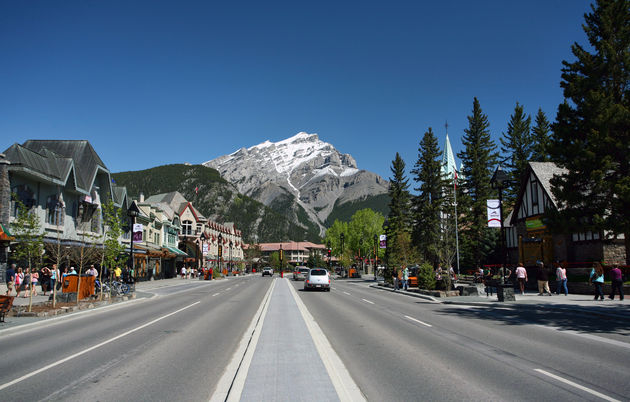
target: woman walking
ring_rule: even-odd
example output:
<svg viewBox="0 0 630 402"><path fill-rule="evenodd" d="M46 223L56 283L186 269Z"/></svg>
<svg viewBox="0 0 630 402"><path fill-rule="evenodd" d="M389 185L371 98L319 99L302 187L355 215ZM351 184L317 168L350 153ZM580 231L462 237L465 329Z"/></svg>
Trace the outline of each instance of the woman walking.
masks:
<svg viewBox="0 0 630 402"><path fill-rule="evenodd" d="M559 296L561 293L561 291L563 291L565 296L569 295L568 294L567 281L566 268L564 268L562 264L559 264L556 270L556 275L557 285L556 292Z"/></svg>
<svg viewBox="0 0 630 402"><path fill-rule="evenodd" d="M604 282L604 270L600 262L595 262L590 274L589 278L589 282L595 286L595 296L594 300L604 300L604 296L602 287Z"/></svg>

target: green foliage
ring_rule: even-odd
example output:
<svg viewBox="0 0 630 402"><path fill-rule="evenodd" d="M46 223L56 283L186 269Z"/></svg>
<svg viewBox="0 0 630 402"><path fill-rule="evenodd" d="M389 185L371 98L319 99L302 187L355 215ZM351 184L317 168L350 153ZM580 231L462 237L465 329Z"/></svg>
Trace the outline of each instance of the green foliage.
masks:
<svg viewBox="0 0 630 402"><path fill-rule="evenodd" d="M511 115L507 130L500 139L503 156L502 162L503 162L510 180L504 192L504 202L510 205L514 202L520 187L521 179L526 169L532 153L533 142L530 130L531 122L531 116L526 116L522 105L517 102L513 114Z"/></svg>
<svg viewBox="0 0 630 402"><path fill-rule="evenodd" d="M111 269L112 269L118 264L122 264L125 262L119 260L120 257L125 255L125 246L117 240L123 235L124 217L122 209L116 208L111 200L109 200L103 204L103 221L105 230L104 235L104 242L103 259L104 265Z"/></svg>
<svg viewBox="0 0 630 402"><path fill-rule="evenodd" d="M428 263L423 263L425 264L420 265L418 271L418 288L423 289L431 290L435 289L436 283L435 275L434 270L432 265Z"/></svg>
<svg viewBox="0 0 630 402"><path fill-rule="evenodd" d="M421 184L414 190L419 191L419 195L413 198L413 207L414 215L412 235L413 242L423 259L437 264L439 257L440 246L439 242L442 236L441 219L441 214L444 204L444 196L446 183L442 175L440 153L437 139L430 127L424 135L418 149L418 159L412 171L414 182Z"/></svg>
<svg viewBox="0 0 630 402"><path fill-rule="evenodd" d="M374 243L374 237L381 234L384 221L384 218L381 214L370 209L363 209L355 213L348 225L348 234L347 239L348 247L352 252L353 255L364 257L373 255Z"/></svg>
<svg viewBox="0 0 630 402"><path fill-rule="evenodd" d="M29 268L35 268L33 264L39 262L44 250L43 235L40 220L35 211L28 208L21 202L14 193L12 198L17 205L17 218L11 223L12 232L17 242L13 247L13 256L18 262L27 263Z"/></svg>
<svg viewBox="0 0 630 402"><path fill-rule="evenodd" d="M324 241L326 245L330 244L332 251L332 255L339 257L341 256L341 234L347 235L349 231L348 224L347 222L343 222L339 220L335 220L333 224L328 229L325 236ZM347 237L344 240L344 249L347 250Z"/></svg>
<svg viewBox="0 0 630 402"><path fill-rule="evenodd" d="M390 201L389 207L390 211L388 218L387 233L387 252L389 260L388 263L393 263L397 265L401 261L405 260L406 255L410 253L411 241L410 235L411 227L411 220L410 211L411 207L410 196L408 188L408 180L405 175L405 162L397 152L395 158L392 162L391 171L393 176L390 180L390 187L389 191Z"/></svg>
<svg viewBox="0 0 630 402"><path fill-rule="evenodd" d="M561 86L564 91L565 102L559 105L552 139L551 154L554 161L568 170L567 174L552 179L552 190L560 205L558 215L550 218L551 225L556 228L563 226L584 231L608 231L613 234L625 234L626 249L630 249L630 155L627 148L630 143L630 36L630 2L626 0L599 0L592 8L592 12L586 15L583 27L590 44L586 49L577 43L572 44L572 52L575 57L575 62L563 61ZM626 258L630 261L630 252Z"/></svg>
<svg viewBox="0 0 630 402"><path fill-rule="evenodd" d="M492 197L495 193L491 188L490 181L496 165L498 156L495 150L496 146L490 136L488 117L483 113L478 99L474 97L472 115L468 117L469 127L464 130L465 134L462 141L465 149L456 155L463 161L463 169L462 176L466 179L460 180L461 184L458 188L462 190L458 195L458 202L461 206L460 211L468 211L462 218L461 232L463 240L462 245L468 249L461 255L471 258L463 263L469 266L477 266L488 254L487 250L482 247L488 240L493 238L493 233L487 226L487 219L486 200Z"/></svg>
<svg viewBox="0 0 630 402"><path fill-rule="evenodd" d="M532 136L533 144L531 160L537 162L546 162L550 161L549 151L550 143L550 124L544 112L539 107L535 121L535 125L532 129Z"/></svg>
<svg viewBox="0 0 630 402"><path fill-rule="evenodd" d="M364 199L351 202L341 203L341 204L337 201L334 206L325 223L328 227L336 220L346 221L346 222L350 221L353 214L357 211L364 209L370 209L376 212L378 212L385 216L389 215L389 205L390 199L388 194L381 194L374 196L368 196Z"/></svg>

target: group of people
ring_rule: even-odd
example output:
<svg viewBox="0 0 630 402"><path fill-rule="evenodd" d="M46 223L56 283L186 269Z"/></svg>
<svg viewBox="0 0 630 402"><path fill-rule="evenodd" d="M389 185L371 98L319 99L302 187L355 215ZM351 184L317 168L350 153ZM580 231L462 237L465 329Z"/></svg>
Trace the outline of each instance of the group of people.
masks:
<svg viewBox="0 0 630 402"><path fill-rule="evenodd" d="M37 286L40 285L44 296L48 292L53 290L59 277L59 271L55 263L52 269L44 267L40 270L29 268L16 267L16 264L11 264L7 269L5 275L5 281L7 288L6 295L10 296L14 290L16 293L16 297L20 297L21 293L24 298L37 295Z"/></svg>
<svg viewBox="0 0 630 402"><path fill-rule="evenodd" d="M58 269L57 264L53 264L50 269L46 266L40 269L16 267L16 264L10 264L7 269L5 275L5 281L7 288L6 295L11 296L14 291L17 297L21 297L37 296L37 286L40 286L44 296L49 292L53 293L53 289L60 290L62 286L62 282L59 278L63 279L67 275L77 275L76 269L72 266L68 267L64 267L62 272ZM124 270L117 266L112 272L116 280L124 280L128 283L133 281L133 273L125 268ZM93 264L84 273L98 278L99 273Z"/></svg>

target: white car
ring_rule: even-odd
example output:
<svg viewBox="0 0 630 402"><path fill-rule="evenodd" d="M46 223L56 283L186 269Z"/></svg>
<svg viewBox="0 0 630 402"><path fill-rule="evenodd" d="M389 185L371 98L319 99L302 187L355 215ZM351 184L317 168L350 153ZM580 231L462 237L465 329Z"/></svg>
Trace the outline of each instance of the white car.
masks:
<svg viewBox="0 0 630 402"><path fill-rule="evenodd" d="M265 275L272 276L273 276L274 273L272 268L270 267L264 267L262 271L262 276L267 276Z"/></svg>
<svg viewBox="0 0 630 402"><path fill-rule="evenodd" d="M304 290L317 289L328 291L330 291L330 282L331 284L330 276L327 270L323 268L311 268L306 277L304 285Z"/></svg>
<svg viewBox="0 0 630 402"><path fill-rule="evenodd" d="M297 266L293 274L293 279L296 280L305 280L307 275L308 275L309 269L308 267L301 266Z"/></svg>

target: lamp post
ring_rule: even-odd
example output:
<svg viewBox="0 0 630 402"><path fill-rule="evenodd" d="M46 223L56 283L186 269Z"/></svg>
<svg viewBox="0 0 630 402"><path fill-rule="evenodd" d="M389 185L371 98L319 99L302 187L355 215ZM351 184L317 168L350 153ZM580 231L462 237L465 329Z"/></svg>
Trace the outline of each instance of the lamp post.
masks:
<svg viewBox="0 0 630 402"><path fill-rule="evenodd" d="M201 273L200 278L203 279L205 272L205 258L204 251L205 241L206 239L205 232L202 232L200 236L201 244L201 257L202 261L201 268Z"/></svg>
<svg viewBox="0 0 630 402"><path fill-rule="evenodd" d="M222 244L223 238L221 233L219 233L218 238L218 260L219 272L223 273L222 272L222 266L221 262L222 258Z"/></svg>
<svg viewBox="0 0 630 402"><path fill-rule="evenodd" d="M331 244L330 240L328 240L327 245L328 264L328 268L330 271L331 267Z"/></svg>
<svg viewBox="0 0 630 402"><path fill-rule="evenodd" d="M377 278L377 265L378 267L377 260L378 240L378 235L374 233L373 240L373 257L374 255L373 264L373 269L374 279L376 282Z"/></svg>
<svg viewBox="0 0 630 402"><path fill-rule="evenodd" d="M280 263L280 275L282 279L283 277L283 250L282 243L280 243L279 257Z"/></svg>
<svg viewBox="0 0 630 402"><path fill-rule="evenodd" d="M340 259L341 265L342 271L343 269L343 260L344 246L344 242L345 234L343 233L340 234L341 252Z"/></svg>
<svg viewBox="0 0 630 402"><path fill-rule="evenodd" d="M233 242L234 241L230 240L229 245L230 246L229 251L229 255L230 273L233 269L232 252Z"/></svg>
<svg viewBox="0 0 630 402"><path fill-rule="evenodd" d="M492 188L498 190L499 200L499 208L500 230L500 239L501 245L500 258L500 262L502 266L502 275L501 279L502 283L505 283L505 248L504 227L502 211L502 191L508 179L508 176L502 168L498 166L493 175L491 182Z"/></svg>
<svg viewBox="0 0 630 402"><path fill-rule="evenodd" d="M134 244L134 230L135 220L139 213L140 212L134 200L128 209L127 214L131 220L131 229L130 248L131 268L132 276L134 276L134 281L137 276L134 267L133 242Z"/></svg>

